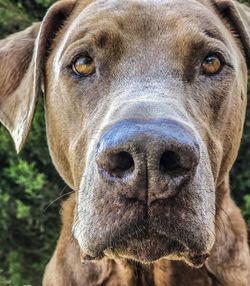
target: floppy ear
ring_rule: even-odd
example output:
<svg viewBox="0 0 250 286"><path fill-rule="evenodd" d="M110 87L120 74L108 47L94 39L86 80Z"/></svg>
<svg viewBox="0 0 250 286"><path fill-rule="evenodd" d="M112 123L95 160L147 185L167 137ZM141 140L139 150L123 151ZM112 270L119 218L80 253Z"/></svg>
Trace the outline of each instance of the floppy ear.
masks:
<svg viewBox="0 0 250 286"><path fill-rule="evenodd" d="M248 66L249 69L250 67L250 8L245 5L235 1L236 0L213 0L214 3L220 14L222 15L224 19L228 21L229 25L231 26L238 36L240 40L245 54L246 62Z"/></svg>
<svg viewBox="0 0 250 286"><path fill-rule="evenodd" d="M72 0L61 1L53 5L48 11L41 24L37 23L23 31L14 34L5 39L0 41L0 121L9 131L14 141L17 152L20 151L24 144L30 129L42 80L45 62L51 42L62 25L73 9L76 1Z"/></svg>

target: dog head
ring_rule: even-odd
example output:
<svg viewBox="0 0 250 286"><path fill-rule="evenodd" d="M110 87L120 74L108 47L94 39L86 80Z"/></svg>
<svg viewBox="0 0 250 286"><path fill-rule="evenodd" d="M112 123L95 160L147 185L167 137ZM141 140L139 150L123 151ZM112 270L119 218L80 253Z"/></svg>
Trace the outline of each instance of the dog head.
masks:
<svg viewBox="0 0 250 286"><path fill-rule="evenodd" d="M59 1L49 10L42 23L33 26L0 42L0 119L10 132L19 151L24 143L31 125L38 91L41 86L44 94L48 143L53 161L64 180L77 192L74 223L72 229L84 256L96 258L106 256L132 259L147 263L163 258L181 260L198 267L202 265L212 249L216 236L216 221L218 212L228 194L220 190L220 185L228 183L228 174L237 155L245 116L247 85L247 66L250 62L249 10L231 0L145 1L98 0L94 1Z"/></svg>

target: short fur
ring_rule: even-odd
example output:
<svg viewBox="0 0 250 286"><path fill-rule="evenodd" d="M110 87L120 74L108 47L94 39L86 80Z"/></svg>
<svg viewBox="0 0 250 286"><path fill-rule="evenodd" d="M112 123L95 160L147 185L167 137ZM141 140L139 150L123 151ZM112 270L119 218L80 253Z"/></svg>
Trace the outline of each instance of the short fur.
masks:
<svg viewBox="0 0 250 286"><path fill-rule="evenodd" d="M62 219L63 225L54 255L46 268L43 286L91 285L128 286L134 285L179 286L250 286L250 260L246 226L239 209L230 197L229 174L238 152L244 121L247 99L247 76L250 63L250 8L231 0L124 0L64 0L58 2L50 8L43 21L0 41L0 120L10 132L18 152L24 144L32 122L39 89L43 89L46 112L47 135L51 155L58 172L75 192L63 206ZM128 191L121 185L109 183L102 179L96 170L96 161L98 144L106 131L119 122L131 120L176 120L194 135L200 148L200 160L195 173L182 187L179 195L169 198L164 188L158 185L157 175L149 163L147 188L142 186L146 181L134 182L129 194L141 199L128 203L121 198L120 193ZM79 78L72 73L71 66L73 59L87 50L95 60L97 68L96 74L88 78ZM226 63L222 71L215 76L206 76L200 72L201 61L214 49L223 51ZM140 230L131 232L130 220L135 226L139 218L145 219L145 204L151 227L147 231L147 240ZM166 238L169 233L186 245L186 250L177 247L170 252ZM200 257L209 252L209 256L200 263L194 260L193 255ZM153 141L149 151L154 153L156 146ZM125 229L122 238L119 234Z"/></svg>

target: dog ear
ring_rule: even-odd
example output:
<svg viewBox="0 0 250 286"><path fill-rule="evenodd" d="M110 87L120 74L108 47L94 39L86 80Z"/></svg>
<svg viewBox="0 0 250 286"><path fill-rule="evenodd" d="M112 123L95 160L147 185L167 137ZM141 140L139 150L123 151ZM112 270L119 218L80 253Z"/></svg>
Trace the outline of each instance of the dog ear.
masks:
<svg viewBox="0 0 250 286"><path fill-rule="evenodd" d="M236 34L240 40L242 45L248 67L249 69L250 67L250 8L245 5L235 1L236 0L213 0L215 6L224 19L225 19L236 33Z"/></svg>
<svg viewBox="0 0 250 286"><path fill-rule="evenodd" d="M37 23L23 31L14 34L0 41L0 121L9 131L14 141L17 152L20 151L24 144L31 126L38 96L41 85L46 57L52 41L56 34L72 11L76 1L72 0L60 1L52 6L48 11L41 24Z"/></svg>

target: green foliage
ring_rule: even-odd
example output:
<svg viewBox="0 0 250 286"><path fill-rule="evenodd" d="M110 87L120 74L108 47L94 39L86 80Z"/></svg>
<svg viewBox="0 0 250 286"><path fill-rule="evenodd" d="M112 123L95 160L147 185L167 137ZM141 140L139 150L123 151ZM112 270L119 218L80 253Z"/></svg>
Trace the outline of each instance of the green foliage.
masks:
<svg viewBox="0 0 250 286"><path fill-rule="evenodd" d="M3 127L0 128L0 155L1 169L0 176L0 246L1 244L0 253L0 285L11 285L15 286L30 285L40 285L45 264L47 263L53 251L59 232L60 223L59 218L59 212L60 206L58 202L54 203L46 210L50 202L56 199L64 185L56 173L51 163L47 149L42 105L40 102L34 122L33 129L30 135L29 141L23 152L18 157L15 153L13 144L9 136Z"/></svg>
<svg viewBox="0 0 250 286"><path fill-rule="evenodd" d="M247 119L245 125L242 143L241 144L240 152L235 165L231 173L232 181L231 179L232 185L232 191L235 199L241 208L244 216L248 225L250 231L250 162L250 107L250 103L249 101L247 112ZM250 85L249 88L250 91Z"/></svg>
<svg viewBox="0 0 250 286"><path fill-rule="evenodd" d="M41 279L45 264L47 263L54 249L60 226L59 216L60 202L55 202L47 209L48 204L60 195L60 190L65 191L64 184L55 172L50 160L46 143L45 128L42 103L40 102L26 147L19 156L16 155L12 141L4 128L0 126L0 246L0 286L8 286L41 285ZM55 1L51 0L0 0L0 37L14 32L23 29L34 21L41 19L47 8ZM250 170L249 166L250 158L250 108L247 110L247 120L239 156L232 172L232 192L237 202L242 209L243 214L250 228ZM250 4L250 0L246 1L241 1Z"/></svg>
<svg viewBox="0 0 250 286"><path fill-rule="evenodd" d="M21 10L20 4L18 5L8 0L0 0L0 37L6 34L12 33L14 31L20 30L28 26L31 21L31 17L27 14L25 12L22 8ZM15 21L12 20L15 19Z"/></svg>
<svg viewBox="0 0 250 286"><path fill-rule="evenodd" d="M13 143L6 130L1 126L0 131L0 235L0 285L5 286L40 285L45 265L48 261L53 252L60 228L60 219L59 214L60 202L56 202L47 209L50 202L55 200L60 195L60 191L65 186L55 171L50 159L46 142L43 110L42 103L40 103L37 110L28 144L19 156L16 155ZM46 11L47 7L55 1L48 0L24 1L0 0L0 37L22 29L41 18Z"/></svg>
<svg viewBox="0 0 250 286"><path fill-rule="evenodd" d="M58 237L60 226L60 219L59 214L60 206L60 202L55 202L47 209L48 205L60 195L60 190L64 189L64 185L52 166L46 143L45 127L42 103L40 103L34 120L31 133L29 137L29 141L21 155L17 156L11 139L6 130L1 125L0 130L0 227L0 286L8 286L41 285L42 275L45 266L52 254ZM0 0L0 37L22 29L38 19L45 13L46 9L53 1L49 0L23 1Z"/></svg>

